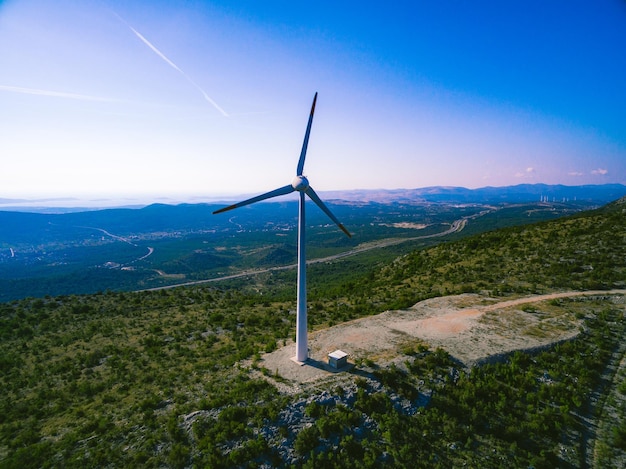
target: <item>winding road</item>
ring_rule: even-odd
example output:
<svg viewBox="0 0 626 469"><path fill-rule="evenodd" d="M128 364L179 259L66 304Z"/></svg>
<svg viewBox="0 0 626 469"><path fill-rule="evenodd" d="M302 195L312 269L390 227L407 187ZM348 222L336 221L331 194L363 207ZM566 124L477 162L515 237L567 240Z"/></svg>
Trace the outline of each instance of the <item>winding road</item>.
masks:
<svg viewBox="0 0 626 469"><path fill-rule="evenodd" d="M124 237L113 234L106 230L102 228L85 226L76 226L79 228L91 229L94 230L99 231L112 238L118 241L123 242L129 244L134 247L140 247L139 245ZM148 253L124 265L134 264L133 263L143 260L152 255L154 251L154 247L148 247Z"/></svg>

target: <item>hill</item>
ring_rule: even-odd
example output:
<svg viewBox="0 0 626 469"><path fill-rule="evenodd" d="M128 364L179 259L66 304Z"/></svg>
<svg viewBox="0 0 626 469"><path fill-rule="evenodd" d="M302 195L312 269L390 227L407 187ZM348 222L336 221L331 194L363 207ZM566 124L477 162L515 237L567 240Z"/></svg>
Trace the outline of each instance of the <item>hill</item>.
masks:
<svg viewBox="0 0 626 469"><path fill-rule="evenodd" d="M33 298L0 304L0 461L4 467L90 466L201 467L356 467L431 467L436 466L533 467L584 466L590 459L598 465L616 465L625 446L626 420L623 410L612 415L603 413L604 396L620 396L619 386L610 386L624 352L624 295L601 294L534 304L523 312L548 328L536 328L536 334L574 327L579 332L566 342L531 352L502 356L501 362L465 368L452 353L423 338L410 338L383 356L356 357L350 371L331 376L339 379L292 394L281 392L281 384L293 389L295 383L275 369L263 367L262 354L273 352L288 344L295 330L294 299L285 297L283 282L292 286L288 273L276 271L247 280L150 292L107 292L94 295ZM626 266L626 200L621 200L600 209L534 224L496 230L406 253L392 262L364 261L357 256L310 266L310 319L316 335L331 326L387 311L404 311L423 300L448 295L475 294L499 302L530 295L592 289L596 290L623 289ZM596 415L599 431L582 424ZM511 320L527 321L511 310ZM603 431L605 421L613 430Z"/></svg>

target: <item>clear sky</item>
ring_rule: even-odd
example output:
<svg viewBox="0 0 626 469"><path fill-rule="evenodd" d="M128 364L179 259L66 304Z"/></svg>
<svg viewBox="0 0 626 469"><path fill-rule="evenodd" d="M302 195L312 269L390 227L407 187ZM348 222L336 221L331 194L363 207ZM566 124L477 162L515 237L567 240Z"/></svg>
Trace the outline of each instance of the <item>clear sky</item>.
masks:
<svg viewBox="0 0 626 469"><path fill-rule="evenodd" d="M228 1L0 0L0 198L137 195L142 194L204 196L263 192L289 183L295 172L313 94L319 92L305 171L316 191L366 188L412 188L438 185L475 187L512 185L521 183L578 184L626 183L626 0L424 1Z"/></svg>

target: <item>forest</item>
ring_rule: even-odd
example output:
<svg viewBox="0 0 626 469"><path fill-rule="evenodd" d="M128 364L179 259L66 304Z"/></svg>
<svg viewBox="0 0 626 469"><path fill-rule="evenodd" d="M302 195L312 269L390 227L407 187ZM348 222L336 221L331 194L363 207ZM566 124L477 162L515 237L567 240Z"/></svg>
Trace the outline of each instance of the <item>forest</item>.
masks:
<svg viewBox="0 0 626 469"><path fill-rule="evenodd" d="M301 395L284 394L261 375L274 373L258 366L260 355L278 349L295 335L293 286L295 273L286 269L212 284L140 292L106 290L87 295L72 294L26 298L0 303L0 467L461 467L621 467L626 459L626 388L620 363L624 357L625 297L619 294L555 300L549 306L568 312L582 322L577 337L538 351L513 353L496 362L465 368L446 351L423 342L405 344L394 364L359 361L347 380L330 389L313 389ZM310 331L358 318L408 307L427 298L464 293L510 298L555 291L624 289L626 276L626 202L625 198L599 209L525 225L501 227L469 235L458 233L434 246L417 242L405 244L401 253L388 248L309 267ZM298 425L286 418L285 409L301 409Z"/></svg>

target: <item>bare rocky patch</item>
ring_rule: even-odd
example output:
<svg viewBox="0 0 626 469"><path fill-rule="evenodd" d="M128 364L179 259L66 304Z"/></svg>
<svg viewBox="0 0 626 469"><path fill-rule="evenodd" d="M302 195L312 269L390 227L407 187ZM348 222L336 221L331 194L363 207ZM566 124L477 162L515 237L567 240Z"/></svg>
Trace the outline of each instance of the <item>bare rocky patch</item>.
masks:
<svg viewBox="0 0 626 469"><path fill-rule="evenodd" d="M344 379L341 375L354 373L354 363L373 360L381 365L396 361L406 348L423 344L431 349L442 348L467 368L502 356L517 350L538 349L579 335L582 322L573 312L559 306L558 299L595 295L624 294L626 290L612 291L564 292L503 300L476 294L465 294L425 300L406 310L388 311L378 315L355 320L309 333L310 360L302 367L291 360L295 353L295 344L289 343L274 352L262 355L257 365L266 371L264 375L284 391L295 393L319 381L334 381ZM338 349L349 354L351 365L338 372L327 367L327 354Z"/></svg>

